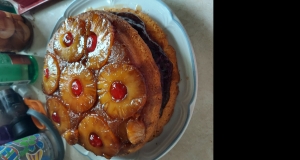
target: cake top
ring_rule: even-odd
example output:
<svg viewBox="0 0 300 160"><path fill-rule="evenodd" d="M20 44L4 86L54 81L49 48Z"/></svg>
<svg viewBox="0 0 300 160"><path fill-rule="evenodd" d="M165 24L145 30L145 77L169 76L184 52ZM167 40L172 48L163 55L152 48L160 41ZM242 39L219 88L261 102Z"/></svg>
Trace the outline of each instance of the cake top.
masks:
<svg viewBox="0 0 300 160"><path fill-rule="evenodd" d="M163 127L171 116L178 90L177 83L172 74L177 66L173 67L172 57L176 56L174 50L170 50L168 45L162 45L162 48L147 35L138 32L147 32L145 26L133 27L144 22L130 12L125 14L91 10L66 19L62 25L54 34L49 43L44 63L43 91L46 95L48 116L69 144L79 144L95 154L109 158L116 155L121 155L135 152L160 133ZM132 20L137 21L134 25L127 22ZM171 61L167 58L171 56ZM168 83L168 87L163 86ZM169 91L173 88L174 92Z"/></svg>

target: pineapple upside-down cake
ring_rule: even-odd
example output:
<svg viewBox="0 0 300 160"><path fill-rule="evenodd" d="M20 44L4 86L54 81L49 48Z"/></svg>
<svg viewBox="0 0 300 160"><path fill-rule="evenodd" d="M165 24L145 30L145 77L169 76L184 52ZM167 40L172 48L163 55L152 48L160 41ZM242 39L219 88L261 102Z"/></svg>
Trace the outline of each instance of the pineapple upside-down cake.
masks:
<svg viewBox="0 0 300 160"><path fill-rule="evenodd" d="M57 31L53 35L48 45L44 63L44 70L42 87L47 99L46 105L49 117L60 133L70 145L78 144L97 155L107 158L132 153L142 148L145 144L161 134L163 128L171 118L178 93L179 76L175 50L169 45L166 35L156 22L147 15L139 11L123 8L124 9L92 10L67 18Z"/></svg>

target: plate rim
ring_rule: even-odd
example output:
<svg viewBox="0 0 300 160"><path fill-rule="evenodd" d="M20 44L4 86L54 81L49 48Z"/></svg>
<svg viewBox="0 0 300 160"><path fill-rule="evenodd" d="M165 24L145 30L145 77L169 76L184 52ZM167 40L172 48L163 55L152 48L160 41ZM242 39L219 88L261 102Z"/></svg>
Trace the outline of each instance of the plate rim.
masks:
<svg viewBox="0 0 300 160"><path fill-rule="evenodd" d="M184 27L181 22L176 15L171 9L168 5L161 0L155 0L159 2L168 10L171 17L172 21L174 21L177 25L182 30L185 37L187 41L190 56L192 64L193 74L194 83L193 86L195 86L189 103L187 119L186 118L184 126L176 137L168 147L158 156L154 159L159 159L163 157L166 154L176 145L183 135L187 128L191 119L194 109L197 95L198 82L197 65L195 57L195 53L189 37Z"/></svg>

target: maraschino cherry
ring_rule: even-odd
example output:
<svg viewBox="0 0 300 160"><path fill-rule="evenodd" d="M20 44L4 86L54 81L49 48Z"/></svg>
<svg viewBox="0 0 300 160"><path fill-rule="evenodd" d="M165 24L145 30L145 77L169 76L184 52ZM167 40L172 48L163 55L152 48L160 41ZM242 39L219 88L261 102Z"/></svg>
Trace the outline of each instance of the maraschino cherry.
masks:
<svg viewBox="0 0 300 160"><path fill-rule="evenodd" d="M81 82L77 79L75 79L72 83L72 91L75 96L79 96L81 94L83 90Z"/></svg>
<svg viewBox="0 0 300 160"><path fill-rule="evenodd" d="M100 138L97 134L93 133L91 133L89 137L89 141L92 146L97 147L101 147L103 144Z"/></svg>
<svg viewBox="0 0 300 160"><path fill-rule="evenodd" d="M122 82L116 81L112 83L110 90L110 92L112 96L115 100L122 100L127 94L127 88Z"/></svg>
<svg viewBox="0 0 300 160"><path fill-rule="evenodd" d="M64 36L63 41L64 43L68 48L71 44L72 46L73 41L73 37L71 33L69 32L67 32Z"/></svg>

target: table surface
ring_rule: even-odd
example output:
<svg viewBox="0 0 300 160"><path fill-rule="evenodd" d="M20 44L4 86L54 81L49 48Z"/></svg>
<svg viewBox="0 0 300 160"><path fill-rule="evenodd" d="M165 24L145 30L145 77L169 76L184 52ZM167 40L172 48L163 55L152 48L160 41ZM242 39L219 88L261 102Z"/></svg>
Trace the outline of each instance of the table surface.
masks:
<svg viewBox="0 0 300 160"><path fill-rule="evenodd" d="M213 0L163 0L172 10L177 16L185 28L193 46L197 63L198 79L198 92L195 106L191 120L184 134L178 142L166 155L161 158L162 160L185 159L213 160ZM52 31L54 27L53 25L46 25L50 20L56 22L60 16L53 16L56 15L62 15L62 14L71 1L65 1L52 0L36 8L31 11L34 21L39 18L39 25L43 24L43 29L34 28L35 33L34 38L34 45L28 52L31 54L38 56L42 59L44 55L44 49L45 43L50 34L48 31ZM90 159L84 156L74 149L72 146L66 145L66 149L65 160L79 159L84 160ZM42 18L46 14L54 18L48 19ZM55 12L43 12L46 10L55 10ZM37 85L41 82L37 82L32 86Z"/></svg>

